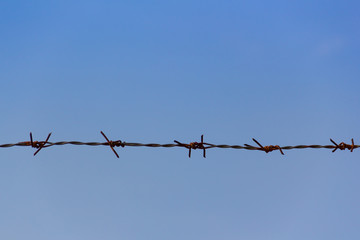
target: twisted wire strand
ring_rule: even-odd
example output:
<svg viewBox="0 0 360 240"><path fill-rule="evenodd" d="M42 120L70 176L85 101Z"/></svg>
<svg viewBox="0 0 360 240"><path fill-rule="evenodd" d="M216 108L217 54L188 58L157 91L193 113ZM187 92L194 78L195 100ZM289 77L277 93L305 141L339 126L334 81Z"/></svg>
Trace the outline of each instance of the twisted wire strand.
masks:
<svg viewBox="0 0 360 240"><path fill-rule="evenodd" d="M44 148L54 146L73 145L96 146L109 146L108 142L91 142L69 141L62 141L58 142L48 142ZM123 142L124 146L135 147L162 147L167 148L178 147L182 147L181 145L170 143L171 144L148 143L141 143ZM323 148L328 149L333 149L337 147L333 145L296 145L294 146L285 146L281 147L283 150L302 149L310 148L315 149L319 149ZM207 148L216 148L228 149L230 148L235 149L256 150L260 150L256 147L250 147L239 145L215 144L206 143ZM0 144L0 148L6 148L18 146L32 146L27 142L19 142L17 143ZM360 145L354 145L353 149L360 148Z"/></svg>
<svg viewBox="0 0 360 240"><path fill-rule="evenodd" d="M106 146L110 145L106 142L91 142L69 141L61 141L59 142L48 142L45 148L53 146L72 145L99 146ZM123 145L133 147L162 147L166 148L179 147L183 147L177 144L169 144L147 143L139 143L125 142ZM284 150L299 149L304 149L309 148L318 149L322 148L331 149L337 148L333 145L298 145L294 146L288 146L280 147ZM257 150L259 149L256 147L249 147L238 145L216 144L212 144L208 143L208 148L221 148L226 149L230 148L234 149ZM0 148L6 148L18 146L32 146L25 142L17 142L19 143L0 144ZM360 148L360 145L354 145L354 149Z"/></svg>
<svg viewBox="0 0 360 240"><path fill-rule="evenodd" d="M44 148L54 146L71 145L100 146L106 146L110 145L106 142L91 142L69 141L61 141L59 142L48 142ZM169 144L147 143L139 143L125 142L123 145L133 147L162 147L166 148L179 147L183 146L176 144ZM280 147L284 150L299 149L304 149L309 148L318 149L322 148L329 149L333 149L337 147L333 145L297 145L295 146L286 146ZM208 148L221 148L226 149L230 148L234 149L257 150L259 149L256 147L250 147L238 145L216 144L212 144L208 143ZM0 148L8 148L18 146L32 146L25 142L17 142L19 143L0 144ZM354 149L360 148L360 145L354 145Z"/></svg>

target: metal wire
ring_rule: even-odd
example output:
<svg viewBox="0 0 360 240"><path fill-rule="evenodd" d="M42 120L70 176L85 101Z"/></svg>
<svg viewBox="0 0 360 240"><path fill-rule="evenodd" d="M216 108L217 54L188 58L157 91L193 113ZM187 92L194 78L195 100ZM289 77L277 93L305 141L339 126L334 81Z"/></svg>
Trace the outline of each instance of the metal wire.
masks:
<svg viewBox="0 0 360 240"><path fill-rule="evenodd" d="M1 143L0 148L6 148L18 146L30 146L37 149L34 156L42 149L54 146L73 145L98 146L109 146L116 156L119 158L119 154L115 151L115 147L150 147L154 148L159 147L169 148L176 147L181 147L185 148L189 150L189 157L191 157L191 149L202 149L204 159L206 156L206 149L215 148L229 149L229 148L233 149L256 150L263 151L268 153L278 149L284 156L283 150L302 149L310 148L315 149L319 149L323 148L328 149L333 149L332 152L334 152L338 149L343 150L349 149L352 153L353 150L360 147L360 145L355 145L353 139L351 139L352 144L347 144L343 142L338 144L330 138L330 140L334 145L307 145L285 146L281 147L278 145L273 145L263 146L256 140L254 138L252 139L259 147L252 146L247 144L241 145L213 144L204 142L202 134L201 138L201 142L182 143L174 139L174 143L165 144L153 143L140 143L124 142L120 140L114 141L109 140L105 134L101 130L100 134L101 133L106 140L106 142L90 142L70 141L50 142L48 141L51 135L51 132L48 136L45 141L33 141L32 133L30 133L30 141L20 142L16 143L2 144Z"/></svg>

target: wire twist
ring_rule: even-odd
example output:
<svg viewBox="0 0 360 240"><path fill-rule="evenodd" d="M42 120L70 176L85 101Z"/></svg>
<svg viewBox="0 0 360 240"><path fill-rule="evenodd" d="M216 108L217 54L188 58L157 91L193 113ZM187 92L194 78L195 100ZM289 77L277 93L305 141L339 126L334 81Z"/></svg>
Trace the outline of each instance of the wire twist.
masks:
<svg viewBox="0 0 360 240"><path fill-rule="evenodd" d="M351 145L345 144L347 143L342 142L339 144L338 144L330 138L330 140L335 146L334 150L331 152L335 152L338 149L343 150L347 149L351 151L352 153L354 148L355 147L353 138L351 139L352 143Z"/></svg>
<svg viewBox="0 0 360 240"><path fill-rule="evenodd" d="M119 156L117 152L115 151L114 147L125 147L125 142L119 141L121 140L115 141L110 141L105 134L101 131L100 132L104 137L107 141L108 144L114 153L117 157L118 159L119 157Z"/></svg>
<svg viewBox="0 0 360 240"><path fill-rule="evenodd" d="M188 155L190 159L191 155L191 149L197 150L195 149L203 149L203 157L206 158L206 150L207 148L211 148L211 146L205 147L204 144L206 145L210 145L208 144L203 142L203 135L201 135L201 142L192 142L189 144L182 143L176 140L173 141L178 144L178 146L184 147L190 150Z"/></svg>
<svg viewBox="0 0 360 240"><path fill-rule="evenodd" d="M252 139L253 141L258 144L260 148L257 148L247 144L244 144L245 146L250 147L256 148L257 150L266 151L264 152L268 153L274 150L279 150L283 156L284 154L280 146L278 145L271 145L263 147L258 141L253 138Z"/></svg>
<svg viewBox="0 0 360 240"><path fill-rule="evenodd" d="M199 142L182 143L176 140L173 141L177 144L169 143L171 144L147 143L137 143L125 142L120 140L114 141L109 140L105 134L101 130L100 132L106 140L106 142L89 142L71 141L49 142L49 139L52 133L49 133L45 141L34 141L31 131L30 133L30 141L21 142L15 143L1 144L0 148L7 148L17 146L30 146L37 149L34 154L34 157L41 149L53 146L72 145L101 146L110 146L111 150L113 151L117 158L119 158L119 154L115 151L115 147L123 147L127 146L134 147L163 147L167 148L178 147L183 147L189 150L188 156L191 157L191 150L202 149L203 151L203 157L206 158L206 149L212 148L235 149L256 150L263 151L267 153L277 150L279 150L283 156L284 155L283 150L300 149L310 148L315 149L325 148L326 149L332 149L332 152L334 152L338 149L343 150L349 149L351 153L355 149L360 147L360 145L355 145L353 137L351 140L351 145L343 142L337 144L334 140L330 139L333 145L307 145L285 146L281 147L278 145L271 145L265 146L261 145L258 141L253 138L252 140L259 146L257 147L246 144L242 145L214 144L208 143L203 142L203 135L201 135L201 141Z"/></svg>
<svg viewBox="0 0 360 240"><path fill-rule="evenodd" d="M44 146L47 144L50 137L52 133L49 133L45 141L33 141L32 133L30 131L30 142L21 142L21 144L25 144L27 146L31 146L32 148L36 148L37 150L34 154L34 156L43 148L51 146L51 145Z"/></svg>

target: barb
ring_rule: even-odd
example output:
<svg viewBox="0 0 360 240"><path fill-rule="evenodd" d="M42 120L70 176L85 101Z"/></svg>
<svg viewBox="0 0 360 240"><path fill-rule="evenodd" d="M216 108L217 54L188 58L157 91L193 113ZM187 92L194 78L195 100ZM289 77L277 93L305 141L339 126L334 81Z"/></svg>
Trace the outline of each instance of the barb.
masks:
<svg viewBox="0 0 360 240"><path fill-rule="evenodd" d="M107 141L108 144L114 153L117 157L118 159L119 157L119 156L115 150L114 147L119 147L119 146L123 147L125 146L125 142L124 144L123 142L119 140L114 142L109 140L105 134L101 131L100 132L104 137Z"/></svg>
<svg viewBox="0 0 360 240"><path fill-rule="evenodd" d="M30 143L31 147L36 148L37 148L37 151L34 153L34 157L43 147L47 147L49 146L44 146L47 144L50 137L52 133L49 133L45 141L33 141L32 133L30 131ZM24 142L27 143L29 142Z"/></svg>
<svg viewBox="0 0 360 240"><path fill-rule="evenodd" d="M210 145L208 144L203 142L203 135L201 135L201 142L192 142L189 144L181 143L178 141L174 140L174 142L178 144L178 146L184 147L188 149L189 149L189 159L191 156L191 149L195 149L193 150L199 149L203 149L203 157L206 158L206 150L207 148L211 148L211 146L205 147L204 144L206 145Z"/></svg>
<svg viewBox="0 0 360 240"><path fill-rule="evenodd" d="M355 147L353 138L351 139L352 143L351 145L345 144L347 143L342 142L339 144L338 144L330 138L330 140L335 146L333 151L331 152L335 152L338 149L343 150L347 149L351 151L352 153L354 148Z"/></svg>
<svg viewBox="0 0 360 240"><path fill-rule="evenodd" d="M255 148L258 150L261 150L266 152L266 153L270 152L274 150L279 150L283 156L284 154L280 146L278 145L274 145L276 146L271 145L263 147L258 141L253 138L251 139L261 147L259 148L257 148L247 144L244 144L245 146Z"/></svg>
<svg viewBox="0 0 360 240"><path fill-rule="evenodd" d="M113 141L109 140L105 134L101 130L100 134L101 133L106 140L106 142L89 142L71 141L49 142L49 139L52 133L49 133L45 141L34 141L33 138L32 133L30 133L30 141L21 142L15 143L1 144L0 148L7 148L17 146L30 146L37 149L33 156L35 156L41 149L53 146L73 145L82 146L80 145L91 146L110 146L115 155L119 158L119 156L115 150L115 147L123 147L127 146L132 147L150 147L154 148L165 147L163 148L182 147L189 149L189 157L191 157L191 149L202 149L204 159L206 156L206 149L212 148L233 149L256 150L263 151L267 153L275 150L279 150L284 156L283 150L302 149L310 148L313 149L322 149L320 148L331 149L333 153L338 149L343 150L348 149L351 153L355 149L360 147L360 145L355 145L353 137L351 140L352 141L352 145L342 142L338 144L330 138L330 140L334 145L307 145L285 146L281 147L277 145L262 146L257 140L253 139L253 141L259 146L257 147L246 144L242 145L215 144L209 143L205 143L203 140L203 135L201 135L201 142L192 142L188 144L184 143L174 140L175 144L173 143L168 144L150 143L138 143L124 142L119 140L117 141Z"/></svg>

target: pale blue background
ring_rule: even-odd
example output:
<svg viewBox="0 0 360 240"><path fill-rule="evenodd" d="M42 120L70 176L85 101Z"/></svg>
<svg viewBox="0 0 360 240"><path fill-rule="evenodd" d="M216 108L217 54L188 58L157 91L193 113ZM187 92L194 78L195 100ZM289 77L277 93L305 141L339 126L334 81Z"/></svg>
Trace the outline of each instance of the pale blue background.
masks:
<svg viewBox="0 0 360 240"><path fill-rule="evenodd" d="M44 140L49 132L54 132L49 140L105 141L99 132L103 130L110 139L137 142L171 143L175 139L182 142L199 141L202 133L206 141L218 144L252 144L252 136L265 145L330 144L329 138L350 143L351 137L359 145L360 35L360 3L356 1L0 1L0 97L1 103L0 144L27 141L31 130L36 140ZM29 147L0 148L0 239L9 239L228 239L360 239L360 151L303 150L285 151L285 157L277 151L267 154L263 152L225 149L210 149L205 160L199 150L193 152L192 158L188 159L186 149L132 148L118 148L119 160L108 147L57 146L41 150L36 157L31 156L35 150Z"/></svg>

